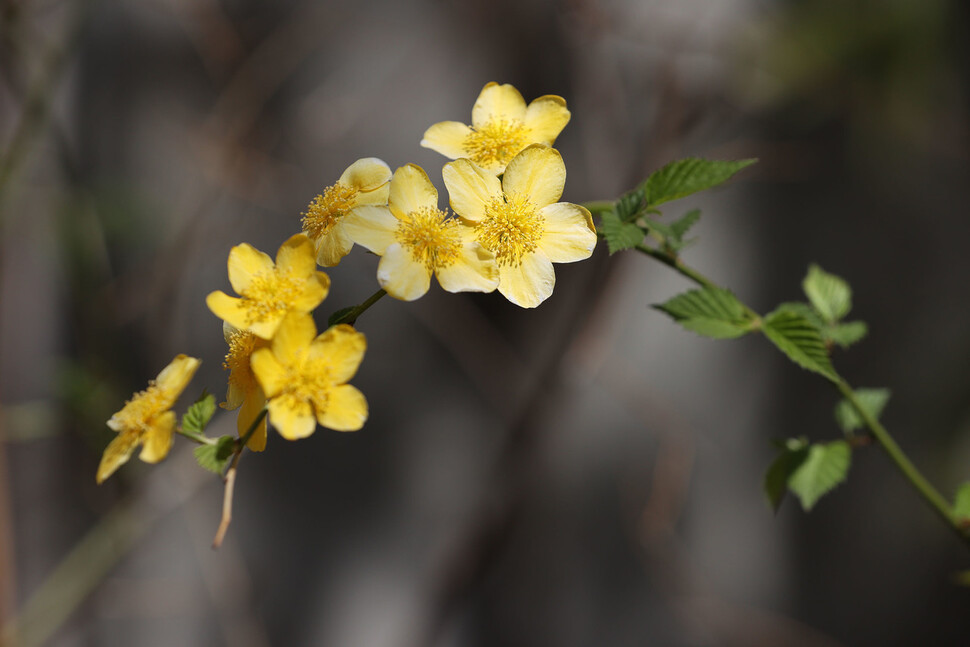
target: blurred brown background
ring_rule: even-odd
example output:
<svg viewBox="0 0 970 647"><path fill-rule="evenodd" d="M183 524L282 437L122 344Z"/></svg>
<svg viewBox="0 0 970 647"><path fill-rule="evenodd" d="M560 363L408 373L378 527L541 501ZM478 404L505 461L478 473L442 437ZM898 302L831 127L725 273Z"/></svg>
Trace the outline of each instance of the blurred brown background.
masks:
<svg viewBox="0 0 970 647"><path fill-rule="evenodd" d="M682 331L650 307L689 286L667 269L631 253L557 268L557 292L536 311L521 311L496 295L447 295L437 288L412 305L384 299L359 320L370 349L355 383L370 400L371 420L355 435L323 431L295 444L272 434L267 452L242 458L229 537L220 552L208 548L220 514L222 483L197 469L185 441L158 467L134 460L100 488L93 481L100 453L111 437L104 421L179 351L205 361L183 401L206 387L223 396L221 323L203 305L208 291L227 288L226 256L242 240L271 253L299 227L299 213L357 157L420 163L440 188L443 158L417 145L426 127L440 120L468 121L473 101L486 81L513 82L528 100L547 93L565 96L574 117L557 143L569 169L565 200L613 198L668 160L689 155L762 159L728 187L670 207L670 215L700 206L705 213L686 259L761 311L801 296L799 283L811 261L848 279L856 290L853 315L870 322L871 337L834 361L853 384L894 389L883 421L946 494L970 476L970 306L967 8L956 0L433 1L187 0L0 0L0 621L21 612L22 644L67 646L289 646L964 645L970 628L970 593L949 581L970 557L873 447L856 452L849 482L804 515L791 500L773 517L759 489L774 437L835 438L834 393L820 380L791 366L761 338L715 343ZM376 258L357 249L330 273L334 285L318 319L375 291ZM232 433L235 417L221 414L209 433Z"/></svg>

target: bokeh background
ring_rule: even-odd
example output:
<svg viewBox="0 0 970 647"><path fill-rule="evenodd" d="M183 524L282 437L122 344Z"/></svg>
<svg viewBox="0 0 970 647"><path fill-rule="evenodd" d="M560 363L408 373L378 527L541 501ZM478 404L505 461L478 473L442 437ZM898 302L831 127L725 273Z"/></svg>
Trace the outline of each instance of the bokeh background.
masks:
<svg viewBox="0 0 970 647"><path fill-rule="evenodd" d="M681 330L649 307L690 286L664 267L631 253L557 266L557 292L536 311L522 311L495 295L449 295L436 288L415 304L382 300L358 321L370 347L355 383L370 400L371 420L355 435L322 430L295 444L272 434L267 452L242 457L229 536L221 551L210 550L223 496L219 479L198 469L184 441L157 467L134 460L100 488L93 480L100 453L112 435L103 422L178 352L204 359L183 404L205 387L223 395L221 323L203 305L207 292L227 288L228 249L243 240L271 253L295 231L307 203L360 156L423 165L440 188L443 158L417 145L426 127L440 120L469 121L471 104L486 81L513 82L529 100L545 93L565 96L574 117L557 143L569 169L565 200L612 199L671 159L692 155L762 160L724 188L671 206L671 216L697 206L705 213L686 259L762 312L801 296L799 283L811 261L850 280L855 290L854 316L870 322L870 338L834 361L854 385L893 388L883 422L947 495L970 476L970 212L968 8L957 0L379 1L245 0L0 0L0 620L20 619L21 646L302 646L965 645L970 627L970 592L950 581L970 557L873 447L856 451L849 481L806 515L790 500L773 516L759 489L777 438L833 439L835 393L821 380L790 365L760 337L715 343ZM329 272L334 286L317 317L360 301L376 289L376 259L358 249ZM235 417L221 414L209 433L232 433Z"/></svg>

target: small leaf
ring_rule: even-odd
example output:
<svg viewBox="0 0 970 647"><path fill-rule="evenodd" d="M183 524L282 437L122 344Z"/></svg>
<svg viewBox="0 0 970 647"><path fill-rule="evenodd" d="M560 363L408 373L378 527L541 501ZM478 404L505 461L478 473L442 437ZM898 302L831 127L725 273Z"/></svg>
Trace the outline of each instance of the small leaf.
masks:
<svg viewBox="0 0 970 647"><path fill-rule="evenodd" d="M347 306L349 307L342 308L331 314L328 320L328 327L331 327L341 322L343 318L358 306Z"/></svg>
<svg viewBox="0 0 970 647"><path fill-rule="evenodd" d="M222 474L229 459L232 455L235 447L235 439L231 436L222 436L217 440L216 444L210 445L201 445L193 450L193 452L198 464L203 468L217 474Z"/></svg>
<svg viewBox="0 0 970 647"><path fill-rule="evenodd" d="M853 321L832 325L826 329L826 338L837 344L843 348L847 348L865 337L869 331L866 323L862 321Z"/></svg>
<svg viewBox="0 0 970 647"><path fill-rule="evenodd" d="M683 237L696 222L700 219L701 213L700 209L693 209L684 214L681 218L671 223L670 227L679 243L683 241Z"/></svg>
<svg viewBox="0 0 970 647"><path fill-rule="evenodd" d="M752 320L748 315L743 305L730 291L718 288L706 287L701 289L695 289L679 295L662 304L655 307L669 315L683 327L704 336L722 339L739 337L751 331Z"/></svg>
<svg viewBox="0 0 970 647"><path fill-rule="evenodd" d="M784 353L794 362L805 369L818 373L835 382L839 379L837 374L831 364L824 341L818 330L808 319L786 308L780 308L765 317L762 328L765 335Z"/></svg>
<svg viewBox="0 0 970 647"><path fill-rule="evenodd" d="M186 431L198 434L202 434L214 414L216 408L215 397L204 390L195 403L191 405L182 418L181 426Z"/></svg>
<svg viewBox="0 0 970 647"><path fill-rule="evenodd" d="M803 282L803 290L814 308L827 323L837 322L851 311L851 290L848 283L840 277L823 271L819 266L812 264Z"/></svg>
<svg viewBox="0 0 970 647"><path fill-rule="evenodd" d="M644 237L644 231L634 223L623 223L615 213L604 213L601 218L601 230L607 242L611 255L619 251L632 248L641 243Z"/></svg>
<svg viewBox="0 0 970 647"><path fill-rule="evenodd" d="M807 442L803 439L788 439L783 447L783 451L779 454L766 471L763 481L763 490L773 511L777 512L787 490L789 478L798 469L808 456Z"/></svg>
<svg viewBox="0 0 970 647"><path fill-rule="evenodd" d="M854 392L861 405L874 419L878 420L890 397L891 393L889 389L881 388L858 388ZM834 413L836 421L844 432L848 433L866 426L865 422L848 400L842 399L836 406Z"/></svg>
<svg viewBox="0 0 970 647"><path fill-rule="evenodd" d="M634 220L641 212L643 208L644 192L643 187L639 187L624 195L615 203L614 212L619 219L623 222L628 222Z"/></svg>
<svg viewBox="0 0 970 647"><path fill-rule="evenodd" d="M651 174L643 184L645 201L648 207L653 207L663 203L682 198L697 192L717 186L724 183L740 170L755 163L757 159L749 159L733 161L718 161L695 158L688 158L670 163Z"/></svg>
<svg viewBox="0 0 970 647"><path fill-rule="evenodd" d="M956 494L953 506L953 513L960 525L967 525L970 520L970 482L965 482L959 488Z"/></svg>
<svg viewBox="0 0 970 647"><path fill-rule="evenodd" d="M851 463L851 450L849 444L843 439L826 444L814 444L809 448L807 457L793 472L788 481L789 490L798 497L805 511L809 511L821 497L845 480Z"/></svg>

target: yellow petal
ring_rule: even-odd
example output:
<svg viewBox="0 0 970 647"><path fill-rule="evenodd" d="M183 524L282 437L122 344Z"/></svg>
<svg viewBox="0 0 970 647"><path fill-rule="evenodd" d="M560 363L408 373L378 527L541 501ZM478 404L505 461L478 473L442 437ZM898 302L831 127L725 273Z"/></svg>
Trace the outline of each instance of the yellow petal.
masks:
<svg viewBox="0 0 970 647"><path fill-rule="evenodd" d="M317 270L313 245L307 237L301 233L291 237L280 246L276 258L276 268L278 272L288 272L297 277L310 276Z"/></svg>
<svg viewBox="0 0 970 647"><path fill-rule="evenodd" d="M412 301L422 296L428 291L430 284L431 271L422 263L415 261L412 255L397 242L387 248L378 266L377 278L380 285L391 296L402 301Z"/></svg>
<svg viewBox="0 0 970 647"><path fill-rule="evenodd" d="M244 436L265 406L265 397L261 389L257 388L250 392L244 401L237 417L237 432L240 439ZM247 447L252 451L263 451L266 445L267 437L267 425L265 416L247 443Z"/></svg>
<svg viewBox="0 0 970 647"><path fill-rule="evenodd" d="M289 305L290 309L295 312L299 312L308 313L317 307L326 297L328 293L330 284L329 277L323 272L314 271L308 279L303 285L300 294L294 297Z"/></svg>
<svg viewBox="0 0 970 647"><path fill-rule="evenodd" d="M489 252L477 242L463 244L458 261L446 267L437 269L436 274L439 283L447 292L493 292L499 284L499 272L493 254Z"/></svg>
<svg viewBox="0 0 970 647"><path fill-rule="evenodd" d="M388 182L376 189L368 192L362 192L358 194L356 201L356 206L365 205L375 205L386 206L388 202L389 192L390 187Z"/></svg>
<svg viewBox="0 0 970 647"><path fill-rule="evenodd" d="M249 329L249 324L248 311L243 305L243 299L232 297L220 291L215 291L206 296L206 304L209 308L216 316L238 329L243 330Z"/></svg>
<svg viewBox="0 0 970 647"><path fill-rule="evenodd" d="M306 313L290 312L285 316L272 341L272 353L283 365L291 365L300 361L305 355L306 350L317 335L316 325L311 315ZM270 396L271 390L261 380L265 393Z"/></svg>
<svg viewBox="0 0 970 647"><path fill-rule="evenodd" d="M244 402L246 395L246 391L238 386L234 381L230 380L227 387L226 399L224 403L220 403L220 407L227 410L233 410L239 407Z"/></svg>
<svg viewBox="0 0 970 647"><path fill-rule="evenodd" d="M325 234L314 242L316 249L316 261L318 265L325 267L336 266L344 256L350 252L353 246L353 242L349 237L344 226L344 217L341 217L333 227Z"/></svg>
<svg viewBox="0 0 970 647"><path fill-rule="evenodd" d="M180 353L160 372L156 379L156 384L163 393L171 406L192 379L201 362L200 360Z"/></svg>
<svg viewBox="0 0 970 647"><path fill-rule="evenodd" d="M522 96L516 88L509 84L499 85L494 82L490 82L483 88L472 109L472 124L475 128L479 128L491 120L496 119L523 121L526 114L526 105Z"/></svg>
<svg viewBox="0 0 970 647"><path fill-rule="evenodd" d="M502 183L505 194L522 196L526 198L538 209L557 202L561 196L564 188L566 173L565 166L558 151L541 144L534 144L524 149L507 166Z"/></svg>
<svg viewBox="0 0 970 647"><path fill-rule="evenodd" d="M330 328L315 339L311 346L313 354L326 359L330 377L335 383L340 384L349 381L355 374L363 358L366 348L366 337L347 324L341 324Z"/></svg>
<svg viewBox="0 0 970 647"><path fill-rule="evenodd" d="M551 146L569 121L571 116L564 99L554 95L546 95L538 98L529 104L526 112L525 123L530 132L531 141L546 144Z"/></svg>
<svg viewBox="0 0 970 647"><path fill-rule="evenodd" d="M503 265L499 268L500 276L499 292L511 302L524 308L532 308L537 306L552 294L555 284L555 276L552 263L540 250L523 256L521 264L516 266Z"/></svg>
<svg viewBox="0 0 970 647"><path fill-rule="evenodd" d="M462 158L467 154L465 150L465 142L472 132L471 128L465 124L455 121L447 121L434 124L425 132L420 144L421 146L435 151L451 159Z"/></svg>
<svg viewBox="0 0 970 647"><path fill-rule="evenodd" d="M96 482L100 484L114 473L119 467L127 462L130 458L138 444L138 435L134 432L130 432L121 434L111 441L104 451L98 469L96 477Z"/></svg>
<svg viewBox="0 0 970 647"><path fill-rule="evenodd" d="M270 422L285 439L294 440L310 436L315 430L316 422L311 405L308 401L298 399L290 395L283 395L278 398L270 399L268 406Z"/></svg>
<svg viewBox="0 0 970 647"><path fill-rule="evenodd" d="M346 169L339 179L339 183L356 189L363 192L373 191L390 180L392 174L388 165L380 159L371 157L359 159Z"/></svg>
<svg viewBox="0 0 970 647"><path fill-rule="evenodd" d="M383 255L388 246L394 243L396 239L395 234L399 225L399 220L392 215L388 207L370 206L360 206L340 220L348 235L354 242L379 255Z"/></svg>
<svg viewBox="0 0 970 647"><path fill-rule="evenodd" d="M344 384L336 387L330 392L326 408L322 411L317 411L317 421L323 426L338 431L355 431L360 429L366 421L368 416L368 408L366 400L362 393L353 386Z"/></svg>
<svg viewBox="0 0 970 647"><path fill-rule="evenodd" d="M143 461L149 463L158 463L168 455L173 443L173 432L176 422L176 414L172 411L167 411L155 418L143 439L143 447L139 457Z"/></svg>
<svg viewBox="0 0 970 647"><path fill-rule="evenodd" d="M419 166L412 164L408 164L399 168L395 171L390 184L389 201L389 207L394 215L400 218L412 212L430 208L436 210L438 201L438 193L425 171Z"/></svg>
<svg viewBox="0 0 970 647"><path fill-rule="evenodd" d="M453 211L461 217L472 222L477 222L485 218L485 208L488 203L502 197L502 190L501 183L495 175L483 169L466 159L460 159L445 165L442 171L444 182L448 191L450 205Z"/></svg>
<svg viewBox="0 0 970 647"><path fill-rule="evenodd" d="M233 247L230 251L228 259L228 277L233 290L238 294L243 294L248 287L254 275L273 270L273 261L269 256L246 243L242 244Z"/></svg>
<svg viewBox="0 0 970 647"><path fill-rule="evenodd" d="M274 397L285 387L288 375L287 370L274 355L270 348L262 348L253 352L250 362L254 374L262 390L267 397Z"/></svg>
<svg viewBox="0 0 970 647"><path fill-rule="evenodd" d="M542 208L538 214L544 218L543 234L538 246L553 263L567 263L586 259L592 255L597 239L590 212L582 206L569 203L555 203Z"/></svg>

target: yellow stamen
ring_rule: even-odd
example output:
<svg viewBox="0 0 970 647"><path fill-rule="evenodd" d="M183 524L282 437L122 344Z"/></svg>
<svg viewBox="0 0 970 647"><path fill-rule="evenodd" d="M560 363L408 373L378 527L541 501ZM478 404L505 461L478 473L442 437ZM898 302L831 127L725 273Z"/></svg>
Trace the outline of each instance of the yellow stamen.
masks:
<svg viewBox="0 0 970 647"><path fill-rule="evenodd" d="M395 237L411 254L414 260L425 265L429 271L450 266L459 259L461 244L457 220L447 217L446 213L435 208L428 207L417 211L411 212L401 219Z"/></svg>
<svg viewBox="0 0 970 647"><path fill-rule="evenodd" d="M265 321L289 310L294 302L298 301L303 295L307 281L302 276L298 279L288 270L273 269L256 274L252 279L250 284L242 294L244 298L240 303L247 309L247 325L251 325Z"/></svg>
<svg viewBox="0 0 970 647"><path fill-rule="evenodd" d="M330 391L334 384L326 361L319 359L307 359L301 362L297 361L294 365L289 367L288 374L283 391L276 398L285 398L288 402L287 408L296 408L299 402L311 401L316 411L325 411L329 400Z"/></svg>
<svg viewBox="0 0 970 647"><path fill-rule="evenodd" d="M463 144L464 149L472 161L483 167L504 166L529 143L528 138L528 131L524 124L517 120L508 120L499 118L490 120L485 124L477 128L473 128L473 132L467 136Z"/></svg>
<svg viewBox="0 0 970 647"><path fill-rule="evenodd" d="M252 391L256 385L255 377L251 368L250 359L259 338L249 331L237 330L230 334L228 340L229 348L223 363L223 368L230 371L229 383L246 392Z"/></svg>
<svg viewBox="0 0 970 647"><path fill-rule="evenodd" d="M173 403L170 394L166 393L156 385L154 381L150 381L147 389L137 393L130 399L120 411L113 415L109 425L115 430L133 430L132 438L137 440L149 429L154 418L168 409Z"/></svg>
<svg viewBox="0 0 970 647"><path fill-rule="evenodd" d="M483 246L494 254L499 265L520 265L524 255L533 252L538 246L544 232L544 219L530 202L515 196L508 196L504 199L495 197L485 208L485 216L476 227L479 241Z"/></svg>
<svg viewBox="0 0 970 647"><path fill-rule="evenodd" d="M302 221L303 232L311 239L318 240L330 231L340 217L344 215L355 206L356 198L358 191L354 188L337 183L327 188L322 195L317 195L312 202L308 205L306 213L302 214Z"/></svg>

